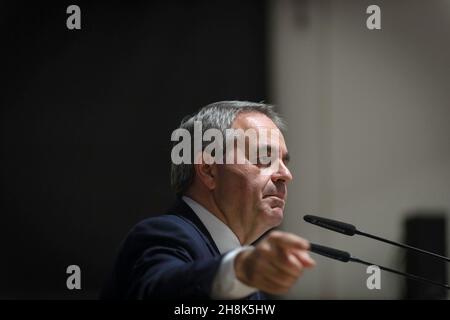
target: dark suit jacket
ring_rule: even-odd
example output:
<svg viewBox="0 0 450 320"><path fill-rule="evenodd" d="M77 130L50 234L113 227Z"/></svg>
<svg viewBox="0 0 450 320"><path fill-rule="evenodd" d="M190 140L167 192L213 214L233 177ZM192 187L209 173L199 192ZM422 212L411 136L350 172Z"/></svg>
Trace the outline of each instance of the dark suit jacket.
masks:
<svg viewBox="0 0 450 320"><path fill-rule="evenodd" d="M112 273L101 293L100 298L105 299L210 299L212 284L223 257L220 253L208 231L190 207L180 198L173 207L164 215L143 220L134 227L123 242ZM260 299L264 296L258 292L248 297L248 299Z"/></svg>

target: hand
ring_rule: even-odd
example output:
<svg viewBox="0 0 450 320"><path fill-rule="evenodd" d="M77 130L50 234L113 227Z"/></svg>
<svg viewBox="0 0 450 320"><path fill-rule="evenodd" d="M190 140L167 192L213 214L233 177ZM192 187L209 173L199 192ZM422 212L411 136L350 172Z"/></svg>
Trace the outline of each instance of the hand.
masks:
<svg viewBox="0 0 450 320"><path fill-rule="evenodd" d="M235 259L234 265L237 278L245 284L271 294L284 294L293 286L296 281L302 274L304 268L310 268L315 266L315 261L310 257L308 251L310 243L306 240L293 234L279 231L272 231L260 242L251 250L246 250L238 254Z"/></svg>

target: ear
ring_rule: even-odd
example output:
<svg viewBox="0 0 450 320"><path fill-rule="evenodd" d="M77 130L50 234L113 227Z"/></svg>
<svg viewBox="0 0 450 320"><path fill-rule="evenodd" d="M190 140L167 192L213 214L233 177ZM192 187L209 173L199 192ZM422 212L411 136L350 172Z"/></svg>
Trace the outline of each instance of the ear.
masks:
<svg viewBox="0 0 450 320"><path fill-rule="evenodd" d="M201 183L209 190L215 189L216 185L217 171L216 164L211 160L209 155L203 154L203 159L198 159L201 161L195 161L198 163L193 165L196 173L196 176ZM201 157L201 154L198 155Z"/></svg>

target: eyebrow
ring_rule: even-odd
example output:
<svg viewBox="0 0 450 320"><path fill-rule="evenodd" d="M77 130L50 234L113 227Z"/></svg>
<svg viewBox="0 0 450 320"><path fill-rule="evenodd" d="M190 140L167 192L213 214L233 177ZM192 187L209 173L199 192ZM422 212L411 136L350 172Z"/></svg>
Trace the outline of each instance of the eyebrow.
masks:
<svg viewBox="0 0 450 320"><path fill-rule="evenodd" d="M261 145L258 149L258 153L259 155L259 151L265 148L268 148L266 149L268 153L271 153L272 146L268 144L263 144L265 145ZM291 159L289 152L286 152L282 159L285 163L288 163Z"/></svg>
<svg viewBox="0 0 450 320"><path fill-rule="evenodd" d="M286 153L283 158L282 158L285 163L289 163L290 159L290 155L287 151Z"/></svg>

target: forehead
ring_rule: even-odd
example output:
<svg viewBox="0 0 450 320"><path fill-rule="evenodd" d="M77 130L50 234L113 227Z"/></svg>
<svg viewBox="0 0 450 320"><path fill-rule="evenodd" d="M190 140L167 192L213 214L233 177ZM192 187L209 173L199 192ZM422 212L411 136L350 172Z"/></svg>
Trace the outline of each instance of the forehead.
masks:
<svg viewBox="0 0 450 320"><path fill-rule="evenodd" d="M262 129L271 130L276 130L280 138L281 145L285 145L284 137L282 133L272 120L267 116L261 113L257 112L243 112L238 115L234 121L232 125L232 129L241 129L245 130L250 129L255 129L258 133L258 129Z"/></svg>
<svg viewBox="0 0 450 320"><path fill-rule="evenodd" d="M253 128L255 129L259 127L270 129L279 129L275 124L270 118L263 114L258 112L243 112L238 114L233 123L232 128L237 128L246 129Z"/></svg>

